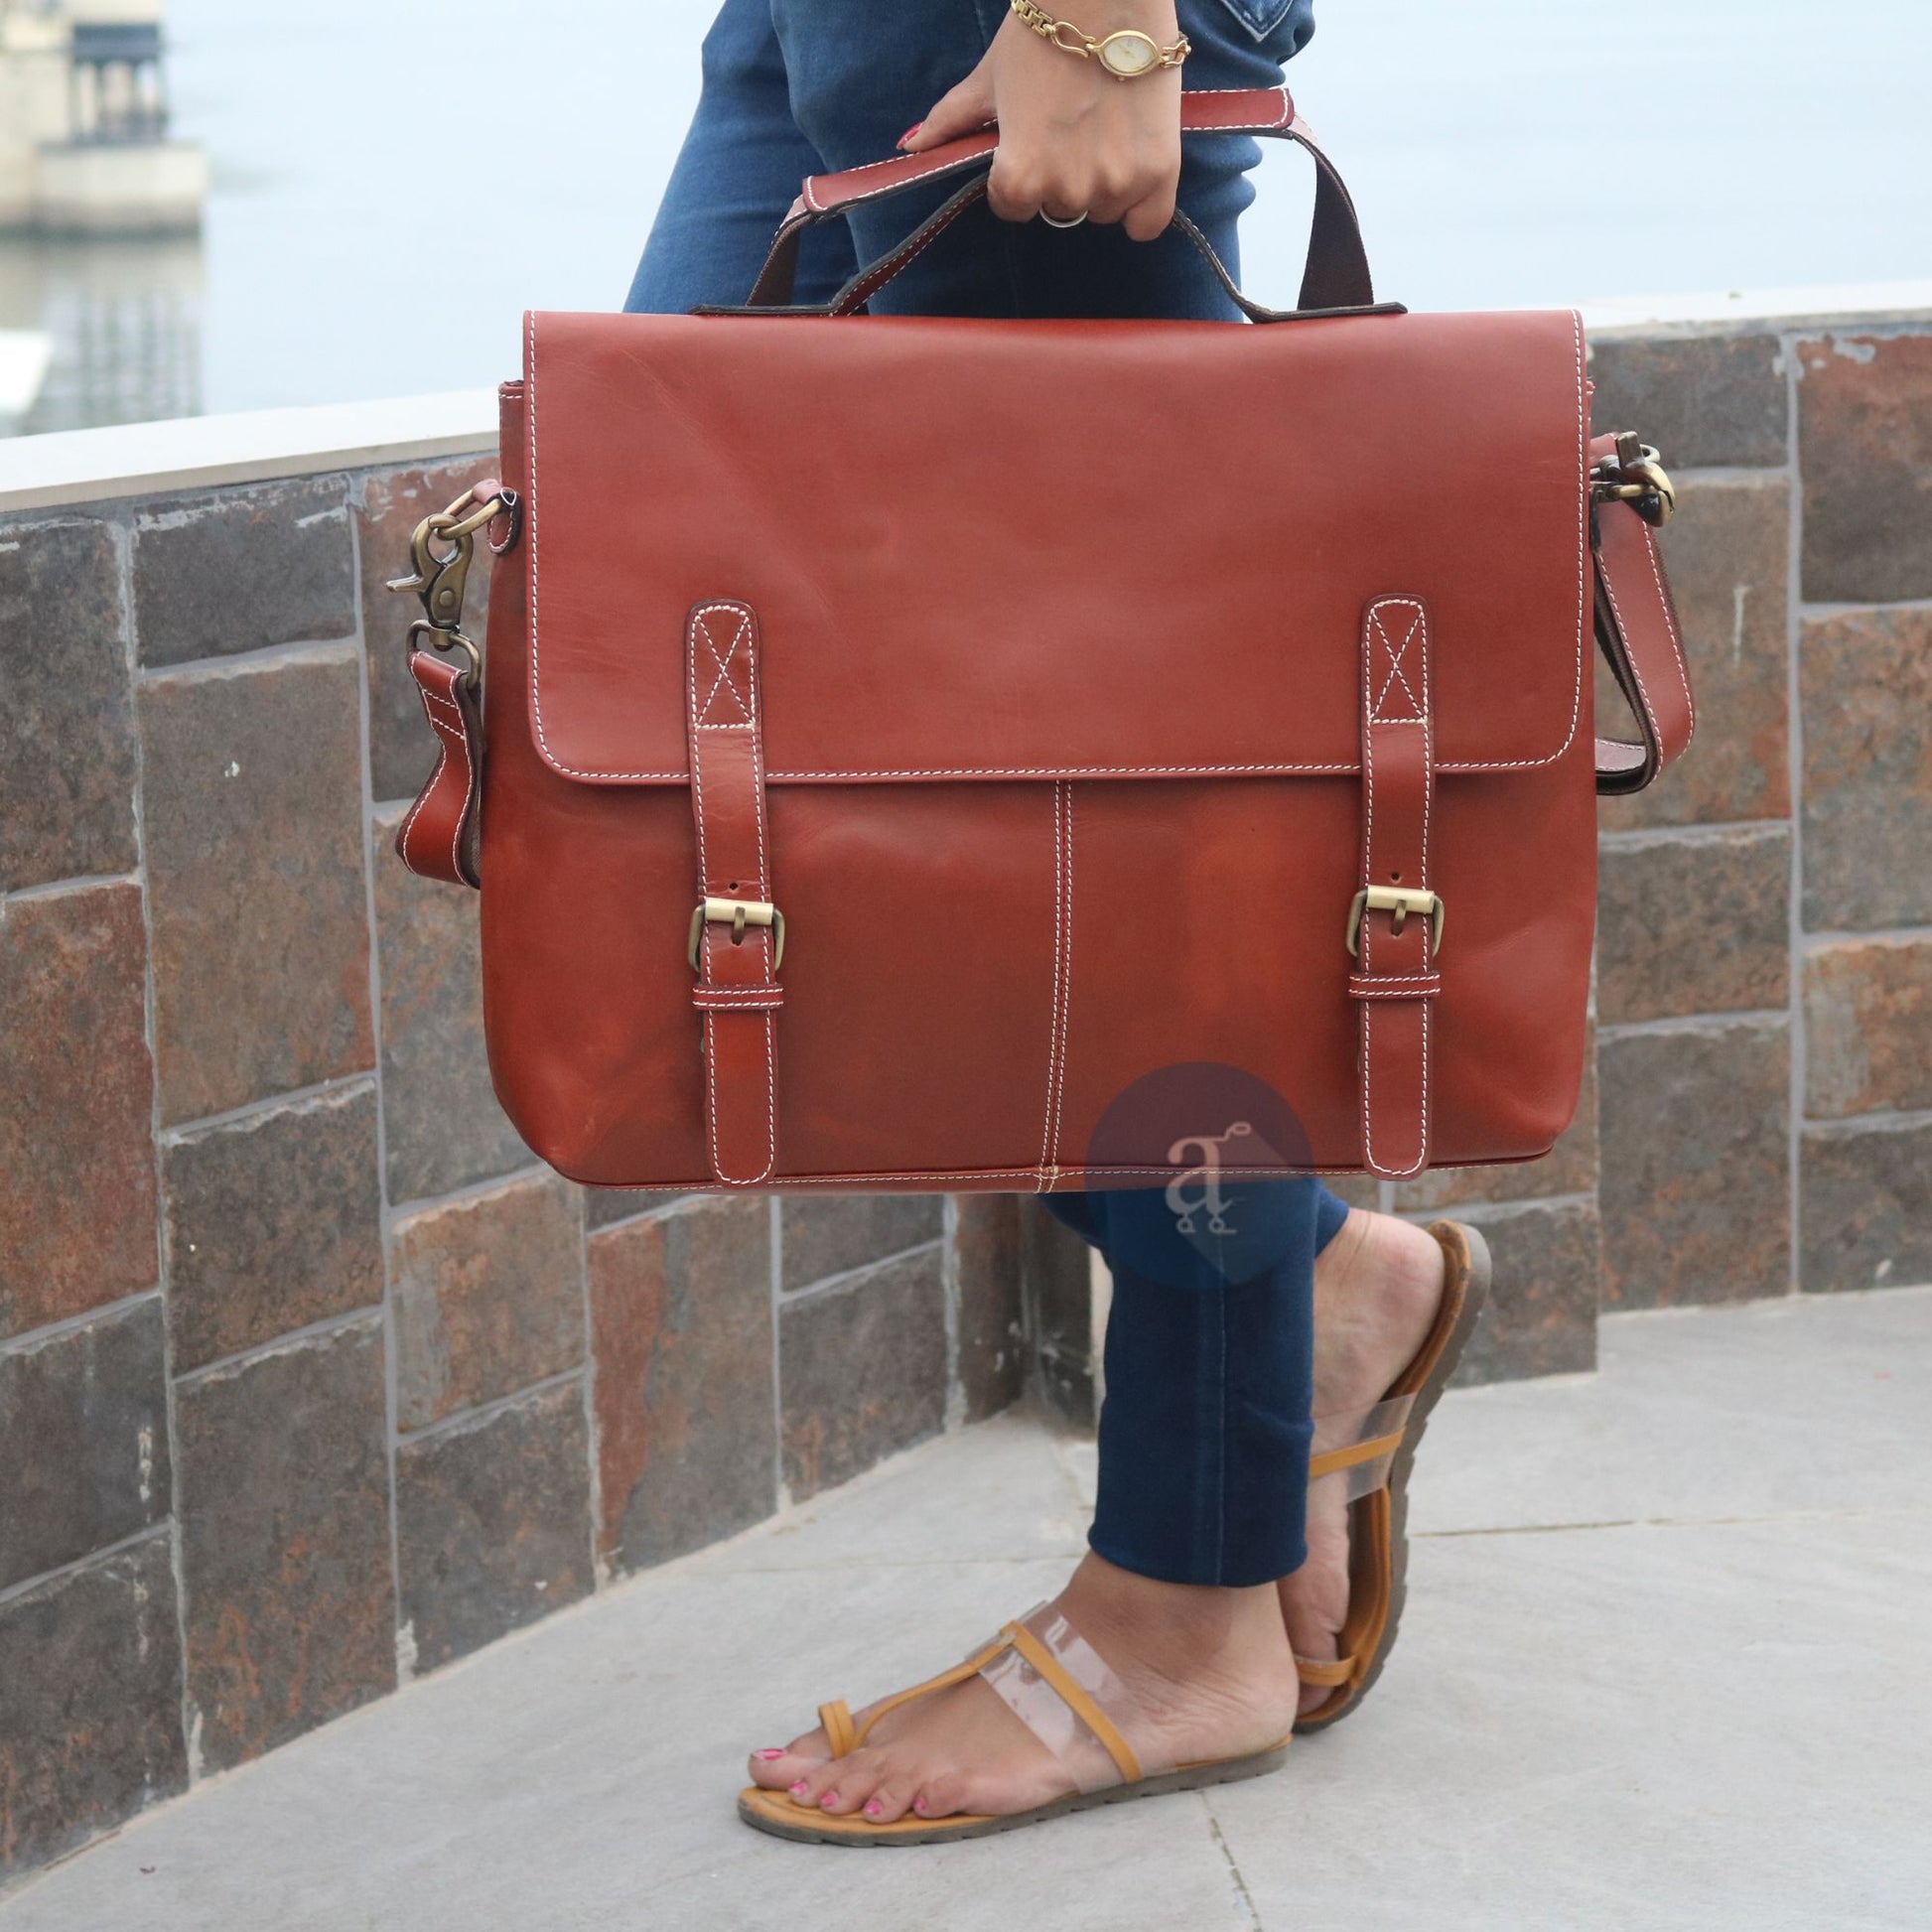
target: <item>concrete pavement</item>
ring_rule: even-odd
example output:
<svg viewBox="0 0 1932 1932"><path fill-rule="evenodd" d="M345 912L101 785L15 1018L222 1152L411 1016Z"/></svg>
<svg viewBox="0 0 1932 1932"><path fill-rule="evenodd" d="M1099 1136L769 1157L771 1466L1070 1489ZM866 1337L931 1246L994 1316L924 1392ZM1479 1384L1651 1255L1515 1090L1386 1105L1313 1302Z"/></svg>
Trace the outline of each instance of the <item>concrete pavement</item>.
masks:
<svg viewBox="0 0 1932 1932"><path fill-rule="evenodd" d="M1094 1449L1010 1417L915 1450L811 1506L616 1589L166 1806L0 1902L0 1932L732 1932L732 1928L968 1932L1903 1932L1932 1918L1932 1289L1607 1318L1600 1374L1455 1393L1439 1412L1418 1471L1409 1610L1396 1656L1368 1705L1332 1733L1302 1741L1278 1777L1095 1813L976 1844L863 1856L784 1845L744 1830L731 1813L743 1749L789 1736L822 1697L871 1697L929 1672L1056 1586L1080 1548Z"/></svg>

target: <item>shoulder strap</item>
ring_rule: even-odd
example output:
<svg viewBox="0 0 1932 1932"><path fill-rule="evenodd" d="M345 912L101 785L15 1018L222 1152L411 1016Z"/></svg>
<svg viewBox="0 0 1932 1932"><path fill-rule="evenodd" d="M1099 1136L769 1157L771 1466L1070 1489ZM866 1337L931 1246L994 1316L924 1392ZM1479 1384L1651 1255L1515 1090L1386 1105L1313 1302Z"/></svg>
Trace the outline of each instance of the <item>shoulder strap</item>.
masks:
<svg viewBox="0 0 1932 1932"><path fill-rule="evenodd" d="M1596 638L1639 731L1638 740L1595 738L1597 791L1603 794L1626 794L1644 789L1688 749L1695 732L1695 708L1681 628L1662 563L1655 527L1669 512L1670 489L1637 498L1608 492L1621 486L1605 480L1619 464L1619 443L1635 440L1606 435L1592 441L1591 547Z"/></svg>

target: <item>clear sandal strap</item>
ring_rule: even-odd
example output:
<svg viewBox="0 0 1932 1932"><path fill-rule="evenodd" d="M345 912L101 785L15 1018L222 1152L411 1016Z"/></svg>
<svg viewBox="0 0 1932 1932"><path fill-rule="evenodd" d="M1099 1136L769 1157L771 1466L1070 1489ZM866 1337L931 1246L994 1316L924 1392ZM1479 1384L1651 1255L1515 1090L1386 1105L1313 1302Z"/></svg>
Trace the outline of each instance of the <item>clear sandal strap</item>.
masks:
<svg viewBox="0 0 1932 1932"><path fill-rule="evenodd" d="M1138 1714L1135 1700L1097 1651L1050 1604L1040 1603L1008 1626L1004 1648L980 1666L980 1676L1063 1765L1083 1793L1173 1769L1170 1760L1150 1761L1126 1741L1121 1728ZM1039 1660L1028 1657L1013 1633L1023 1630ZM1056 1687L1049 1672L1055 1667L1064 1674L1069 1689Z"/></svg>
<svg viewBox="0 0 1932 1932"><path fill-rule="evenodd" d="M1311 1482L1341 1483L1345 1500L1352 1502L1385 1486L1416 1397L1412 1394L1387 1399L1357 1410L1315 1419L1310 1470Z"/></svg>

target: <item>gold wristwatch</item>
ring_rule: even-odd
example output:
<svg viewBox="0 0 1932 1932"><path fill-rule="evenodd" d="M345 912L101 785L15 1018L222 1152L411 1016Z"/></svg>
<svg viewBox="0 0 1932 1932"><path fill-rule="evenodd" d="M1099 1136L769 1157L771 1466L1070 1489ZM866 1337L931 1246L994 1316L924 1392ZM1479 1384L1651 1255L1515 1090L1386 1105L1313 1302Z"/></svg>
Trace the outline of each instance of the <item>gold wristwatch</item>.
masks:
<svg viewBox="0 0 1932 1932"><path fill-rule="evenodd" d="M1032 31L1065 53L1096 60L1107 72L1120 79L1130 79L1162 69L1178 68L1192 50L1184 33L1166 48L1139 30L1120 30L1096 39L1069 21L1057 18L1033 0L1010 0L1011 11Z"/></svg>

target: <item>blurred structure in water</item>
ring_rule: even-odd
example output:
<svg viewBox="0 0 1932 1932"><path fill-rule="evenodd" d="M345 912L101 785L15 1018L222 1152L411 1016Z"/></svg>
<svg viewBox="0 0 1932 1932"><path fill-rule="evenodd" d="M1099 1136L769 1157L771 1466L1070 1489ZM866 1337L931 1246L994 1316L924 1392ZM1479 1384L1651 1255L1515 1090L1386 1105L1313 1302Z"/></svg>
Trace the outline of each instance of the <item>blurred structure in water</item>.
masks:
<svg viewBox="0 0 1932 1932"><path fill-rule="evenodd" d="M46 364L37 395L15 396L12 415L0 396L0 436L196 415L202 411L202 345L206 265L199 235L97 242L69 239L0 239L0 345L12 340L24 359L29 352L25 339L38 334L45 343Z"/></svg>
<svg viewBox="0 0 1932 1932"><path fill-rule="evenodd" d="M208 179L207 160L200 144L170 139L160 0L0 0L0 231L150 235L192 232L200 227Z"/></svg>
<svg viewBox="0 0 1932 1932"><path fill-rule="evenodd" d="M171 139L160 0L0 0L0 435L195 414L201 406L202 220L208 183L207 159L200 144Z"/></svg>

